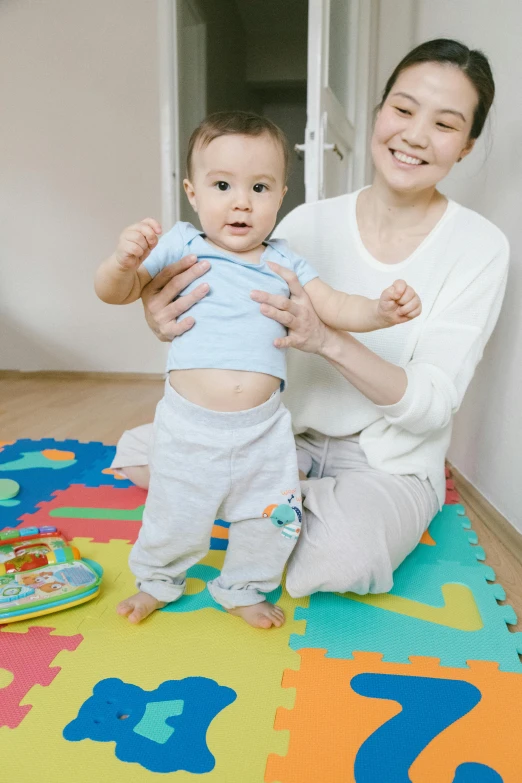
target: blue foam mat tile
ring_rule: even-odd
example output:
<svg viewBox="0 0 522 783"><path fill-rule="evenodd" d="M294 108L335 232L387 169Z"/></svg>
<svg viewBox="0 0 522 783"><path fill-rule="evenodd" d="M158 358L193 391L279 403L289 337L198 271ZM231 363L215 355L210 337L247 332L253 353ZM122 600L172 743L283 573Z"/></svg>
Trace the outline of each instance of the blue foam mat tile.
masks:
<svg viewBox="0 0 522 783"><path fill-rule="evenodd" d="M0 529L17 525L22 515L34 513L39 503L50 500L55 491L65 489L71 484L78 482L82 474L95 462L104 459L109 450L114 448L97 442L82 443L75 440L67 440L43 439L39 440L21 439L12 444L4 446L0 453L0 478L9 478L19 483L20 491L14 500L19 502L15 504L4 505L0 503ZM72 451L75 456L74 460L59 461L46 459L41 452L47 450Z"/></svg>
<svg viewBox="0 0 522 783"><path fill-rule="evenodd" d="M87 487L93 488L100 486L113 486L117 488L126 488L134 485L127 479L117 479L114 475L107 473L103 473L104 469L110 468L116 450L116 446L106 446L107 451L102 458L95 461L83 472L78 482Z"/></svg>

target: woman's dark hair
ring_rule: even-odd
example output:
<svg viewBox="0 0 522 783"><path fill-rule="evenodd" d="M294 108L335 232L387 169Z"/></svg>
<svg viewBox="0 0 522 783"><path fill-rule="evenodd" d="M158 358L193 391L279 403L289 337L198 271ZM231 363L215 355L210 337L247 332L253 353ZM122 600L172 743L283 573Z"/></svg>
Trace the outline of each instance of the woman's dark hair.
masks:
<svg viewBox="0 0 522 783"><path fill-rule="evenodd" d="M379 108L383 105L390 91L401 73L411 66L427 62L432 62L452 65L460 69L468 78L473 85L478 95L478 101L475 109L472 126L470 133L470 139L477 139L481 133L495 94L495 88L493 76L487 57L479 50L471 50L463 44L455 40L441 38L422 43L407 54L400 62L391 75L384 89L382 98Z"/></svg>

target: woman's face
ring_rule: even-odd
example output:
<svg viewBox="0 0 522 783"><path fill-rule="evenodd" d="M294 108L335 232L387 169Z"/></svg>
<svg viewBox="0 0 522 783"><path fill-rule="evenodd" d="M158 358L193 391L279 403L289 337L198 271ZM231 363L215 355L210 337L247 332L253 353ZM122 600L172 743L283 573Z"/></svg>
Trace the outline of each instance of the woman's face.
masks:
<svg viewBox="0 0 522 783"><path fill-rule="evenodd" d="M372 155L377 174L396 192L419 192L434 186L445 177L455 163L470 152L474 143L469 137L478 98L476 90L466 75L455 66L430 62L411 66L399 75L377 116L371 143Z"/></svg>

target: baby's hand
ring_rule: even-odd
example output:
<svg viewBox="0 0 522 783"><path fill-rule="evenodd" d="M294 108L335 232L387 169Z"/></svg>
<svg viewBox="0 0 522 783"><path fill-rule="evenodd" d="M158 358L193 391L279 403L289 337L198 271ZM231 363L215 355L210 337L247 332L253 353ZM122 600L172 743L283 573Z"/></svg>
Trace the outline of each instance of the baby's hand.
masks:
<svg viewBox="0 0 522 783"><path fill-rule="evenodd" d="M160 224L152 218L145 218L145 219L124 229L120 236L118 244L114 253L114 257L118 265L124 270L137 269L140 264L148 257L152 249L157 245L158 237L162 230Z"/></svg>
<svg viewBox="0 0 522 783"><path fill-rule="evenodd" d="M392 326L406 322L420 315L422 308L421 302L419 297L411 287L407 285L405 281L398 279L391 286L383 291L378 302L378 315L383 322L383 327Z"/></svg>

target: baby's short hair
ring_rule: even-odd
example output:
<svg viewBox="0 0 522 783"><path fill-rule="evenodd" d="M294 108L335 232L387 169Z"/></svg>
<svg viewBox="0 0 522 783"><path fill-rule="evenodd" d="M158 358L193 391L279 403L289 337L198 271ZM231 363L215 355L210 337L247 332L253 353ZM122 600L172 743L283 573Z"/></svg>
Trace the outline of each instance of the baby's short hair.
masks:
<svg viewBox="0 0 522 783"><path fill-rule="evenodd" d="M192 179L193 170L192 163L193 152L196 147L206 147L216 138L225 135L235 135L258 136L267 133L280 148L283 154L284 164L284 183L287 179L290 159L288 142L285 134L277 125L267 118L254 113L236 110L238 111L222 111L213 113L206 117L192 133L189 142L187 154L186 168L188 178Z"/></svg>

